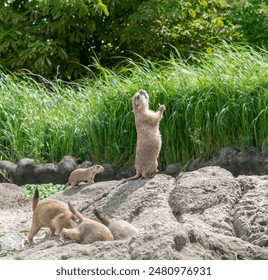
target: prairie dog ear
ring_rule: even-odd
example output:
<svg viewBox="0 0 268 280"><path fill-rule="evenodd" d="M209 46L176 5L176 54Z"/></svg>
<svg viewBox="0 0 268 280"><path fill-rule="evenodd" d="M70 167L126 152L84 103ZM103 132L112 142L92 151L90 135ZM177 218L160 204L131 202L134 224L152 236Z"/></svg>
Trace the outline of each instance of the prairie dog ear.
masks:
<svg viewBox="0 0 268 280"><path fill-rule="evenodd" d="M139 94L142 95L148 100L149 97L147 92L145 90L141 89L140 91L139 89Z"/></svg>

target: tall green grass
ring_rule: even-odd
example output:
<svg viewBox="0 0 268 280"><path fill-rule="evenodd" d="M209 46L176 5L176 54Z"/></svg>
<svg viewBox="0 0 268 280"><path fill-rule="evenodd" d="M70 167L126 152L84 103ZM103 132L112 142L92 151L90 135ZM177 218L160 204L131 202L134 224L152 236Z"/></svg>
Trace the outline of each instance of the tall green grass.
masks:
<svg viewBox="0 0 268 280"><path fill-rule="evenodd" d="M256 51L247 47L226 46L204 57L194 65L174 57L156 64L141 58L139 63L127 59L113 71L102 67L96 62L93 76L78 83L66 85L59 82L37 82L29 76L19 77L1 73L0 90L0 159L8 159L16 162L23 157L29 157L41 162L57 162L65 155L72 155L82 161L87 160L100 163L133 164L135 151L136 135L131 99L134 93L141 88L146 89L150 97L150 108L156 110L159 104L165 104L167 108L160 126L163 142L159 161L162 169L168 164L176 162L185 163L197 157L208 159L218 153L221 148L231 146L241 149L251 146L268 149L268 52L264 50Z"/></svg>

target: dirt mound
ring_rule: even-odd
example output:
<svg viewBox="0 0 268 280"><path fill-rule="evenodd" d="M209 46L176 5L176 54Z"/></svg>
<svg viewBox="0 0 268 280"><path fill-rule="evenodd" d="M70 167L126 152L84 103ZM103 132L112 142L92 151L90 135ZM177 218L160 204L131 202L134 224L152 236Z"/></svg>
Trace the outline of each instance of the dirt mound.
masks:
<svg viewBox="0 0 268 280"><path fill-rule="evenodd" d="M101 182L91 185L86 185L55 194L53 198L66 202L71 201L75 208L83 213L85 217L95 218L92 212L94 208L102 210L114 220L124 220L134 225L140 231L137 235L126 240L101 242L85 245L70 241L65 245L61 244L58 237L38 241L37 244L20 252L9 252L1 259L268 259L268 251L265 247L268 243L267 218L268 176L240 176L236 178L228 171L219 167L205 167L196 171L182 173L176 178L166 175L157 175L152 179L132 181L121 185L116 181ZM5 227L5 236L11 232L20 231L23 225L25 230L29 229L31 222L31 207L29 202L17 207L16 223L12 222L14 208L7 199L3 206L8 216ZM0 224L2 225L4 216L0 216Z"/></svg>

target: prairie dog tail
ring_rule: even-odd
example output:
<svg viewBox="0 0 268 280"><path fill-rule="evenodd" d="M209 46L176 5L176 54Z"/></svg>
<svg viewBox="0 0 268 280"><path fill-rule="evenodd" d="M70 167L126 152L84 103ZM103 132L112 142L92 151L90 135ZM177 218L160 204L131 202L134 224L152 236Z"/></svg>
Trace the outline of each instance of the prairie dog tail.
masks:
<svg viewBox="0 0 268 280"><path fill-rule="evenodd" d="M62 189L63 190L64 190L70 185L69 180Z"/></svg>
<svg viewBox="0 0 268 280"><path fill-rule="evenodd" d="M68 206L70 210L77 219L78 217L78 219L81 223L85 218L80 214L82 213L80 213L74 209L74 208L70 202L68 202Z"/></svg>
<svg viewBox="0 0 268 280"><path fill-rule="evenodd" d="M96 217L106 226L108 227L111 223L112 222L110 218L103 212L99 210L95 209L94 208L93 212Z"/></svg>
<svg viewBox="0 0 268 280"><path fill-rule="evenodd" d="M35 190L32 200L32 211L34 212L38 204L39 200L39 191L37 186L35 189Z"/></svg>
<svg viewBox="0 0 268 280"><path fill-rule="evenodd" d="M135 173L137 174L133 176L128 178L122 179L121 180L117 186L121 185L129 181L138 179L142 176L141 175L140 173Z"/></svg>

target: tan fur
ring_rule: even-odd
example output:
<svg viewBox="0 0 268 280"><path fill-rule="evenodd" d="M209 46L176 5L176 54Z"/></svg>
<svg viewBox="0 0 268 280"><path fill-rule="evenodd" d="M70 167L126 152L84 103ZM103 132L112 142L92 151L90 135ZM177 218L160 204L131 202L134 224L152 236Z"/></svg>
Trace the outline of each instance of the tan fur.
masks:
<svg viewBox="0 0 268 280"><path fill-rule="evenodd" d="M161 136L159 129L159 124L162 118L163 114L165 110L165 105L161 105L156 112L149 109L149 98L147 92L144 90L139 90L133 97L132 101L132 105L134 114L137 134L137 140L135 162L136 175L127 179L123 179L122 182L124 182L142 177L145 178L150 178L154 176L157 172L158 163L157 161L161 148L162 143Z"/></svg>
<svg viewBox="0 0 268 280"><path fill-rule="evenodd" d="M78 211L77 212L69 202L68 204L70 209L75 216L79 219L81 223L75 228L69 229L63 229L61 233L61 238L64 243L64 236L68 237L73 240L77 241L84 244L89 244L93 243L97 241L113 241L114 239L112 234L108 228L102 224L96 221L83 217Z"/></svg>
<svg viewBox="0 0 268 280"><path fill-rule="evenodd" d="M98 165L94 165L94 166L87 168L77 168L76 170L72 171L69 177L68 183L65 185L64 189L68 186L70 185L71 187L72 188L77 186L82 182L94 183L94 178L96 174L104 171L104 169L102 166Z"/></svg>
<svg viewBox="0 0 268 280"><path fill-rule="evenodd" d="M134 226L126 221L122 220L114 221L109 218L105 213L99 210L95 209L94 208L93 212L96 216L103 224L107 226L113 235L114 239L116 240L120 240L127 239L131 237L136 235L138 233L138 229Z"/></svg>
<svg viewBox="0 0 268 280"><path fill-rule="evenodd" d="M32 224L30 230L28 233L27 238L28 243L31 245L33 240L33 237L37 234L41 227L48 227L50 230L50 235L60 235L63 228L71 228L76 226L75 222L77 219L75 215L70 211L68 206L64 203L60 201L53 199L46 199L39 202L39 192L37 187L35 193L32 199L32 211L33 209Z"/></svg>

